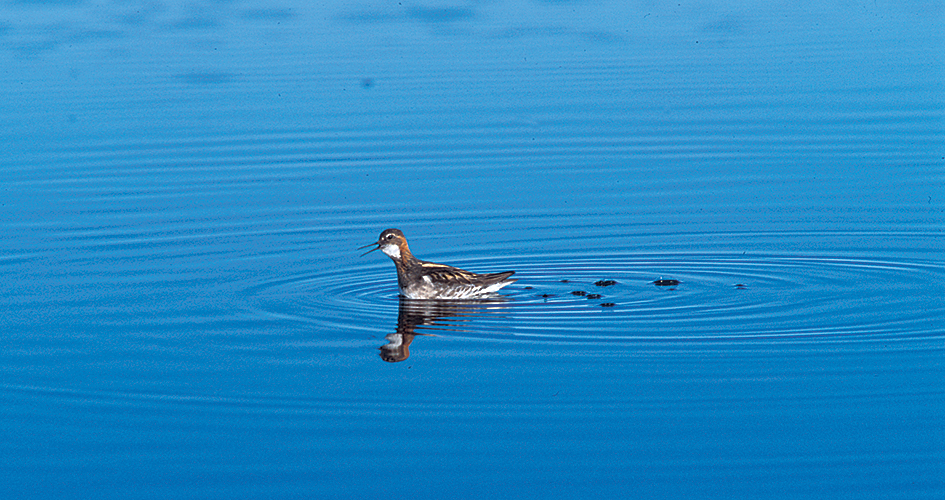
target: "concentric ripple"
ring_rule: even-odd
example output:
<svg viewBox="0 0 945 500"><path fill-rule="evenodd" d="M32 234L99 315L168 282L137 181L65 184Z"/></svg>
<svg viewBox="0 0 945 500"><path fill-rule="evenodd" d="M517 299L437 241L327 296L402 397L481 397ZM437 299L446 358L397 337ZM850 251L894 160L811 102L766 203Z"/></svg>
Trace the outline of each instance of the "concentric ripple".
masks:
<svg viewBox="0 0 945 500"><path fill-rule="evenodd" d="M493 300L453 303L399 300L394 271L388 262L360 266L340 272L316 273L258 285L252 293L257 301L253 313L270 318L289 319L323 327L381 332L433 333L452 336L561 342L565 341L694 340L823 342L941 337L940 319L945 311L941 299L928 299L941 293L945 270L941 264L843 258L765 255L625 255L541 255L510 257L492 256L488 262L471 260L452 262L467 269L516 269L518 281Z"/></svg>

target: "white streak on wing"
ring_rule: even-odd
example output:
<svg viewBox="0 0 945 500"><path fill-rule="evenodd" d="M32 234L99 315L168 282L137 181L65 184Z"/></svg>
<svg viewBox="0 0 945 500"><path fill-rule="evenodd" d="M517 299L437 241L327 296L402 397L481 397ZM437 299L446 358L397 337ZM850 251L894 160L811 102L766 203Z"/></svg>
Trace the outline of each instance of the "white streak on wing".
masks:
<svg viewBox="0 0 945 500"><path fill-rule="evenodd" d="M467 298L476 295L477 288L468 286L462 288L453 290L449 297L458 299Z"/></svg>
<svg viewBox="0 0 945 500"><path fill-rule="evenodd" d="M461 299L475 297L490 294L512 283L510 282L498 282L500 283L495 283L484 288L480 288L475 286L468 286L454 290L444 297Z"/></svg>
<svg viewBox="0 0 945 500"><path fill-rule="evenodd" d="M507 285L512 284L508 281L503 281L491 285L483 289L480 293L489 293L494 292L502 288Z"/></svg>
<svg viewBox="0 0 945 500"><path fill-rule="evenodd" d="M432 285L432 280L429 275L424 275L422 278L425 282Z"/></svg>

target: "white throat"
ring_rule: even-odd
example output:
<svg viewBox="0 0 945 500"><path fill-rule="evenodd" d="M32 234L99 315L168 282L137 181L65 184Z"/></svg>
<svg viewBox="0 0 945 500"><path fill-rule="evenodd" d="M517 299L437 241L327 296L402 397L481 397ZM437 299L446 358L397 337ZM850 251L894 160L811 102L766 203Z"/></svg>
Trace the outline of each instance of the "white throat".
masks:
<svg viewBox="0 0 945 500"><path fill-rule="evenodd" d="M401 253L398 245L389 244L381 247L382 252L394 259L401 259Z"/></svg>

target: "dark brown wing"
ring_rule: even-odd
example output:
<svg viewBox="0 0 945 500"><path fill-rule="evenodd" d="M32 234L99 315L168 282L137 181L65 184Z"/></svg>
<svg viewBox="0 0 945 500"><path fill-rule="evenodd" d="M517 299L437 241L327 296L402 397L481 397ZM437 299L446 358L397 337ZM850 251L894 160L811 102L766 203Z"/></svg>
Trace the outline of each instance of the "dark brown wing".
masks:
<svg viewBox="0 0 945 500"><path fill-rule="evenodd" d="M514 274L514 271L509 271L505 272L484 274L478 275L479 279L480 279L487 283L496 283L502 281L517 281L515 280L507 280L507 278Z"/></svg>
<svg viewBox="0 0 945 500"><path fill-rule="evenodd" d="M428 262L421 262L424 271L424 275L429 276L433 283L442 284L454 284L458 283L480 285L487 285L505 280L515 272L512 271L498 273L480 274L474 273L450 266Z"/></svg>

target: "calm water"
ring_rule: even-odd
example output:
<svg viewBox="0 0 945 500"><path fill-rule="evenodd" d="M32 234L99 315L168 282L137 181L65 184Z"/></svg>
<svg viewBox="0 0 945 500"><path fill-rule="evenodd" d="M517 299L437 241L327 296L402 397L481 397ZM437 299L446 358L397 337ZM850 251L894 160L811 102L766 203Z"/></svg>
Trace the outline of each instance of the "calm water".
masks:
<svg viewBox="0 0 945 500"><path fill-rule="evenodd" d="M0 147L4 150L0 183L0 327L0 498L378 498L515 497L746 498L945 498L945 125L943 5L938 1L898 6L873 2L771 7L760 3L436 2L279 2L97 3L79 2L8 2L0 6ZM398 300L394 267L380 252L359 259L357 250L390 226L405 230L416 256L481 272L515 270L519 280L494 300L448 304Z"/></svg>

